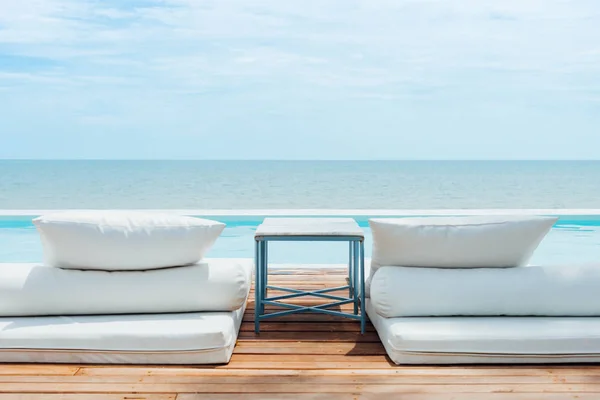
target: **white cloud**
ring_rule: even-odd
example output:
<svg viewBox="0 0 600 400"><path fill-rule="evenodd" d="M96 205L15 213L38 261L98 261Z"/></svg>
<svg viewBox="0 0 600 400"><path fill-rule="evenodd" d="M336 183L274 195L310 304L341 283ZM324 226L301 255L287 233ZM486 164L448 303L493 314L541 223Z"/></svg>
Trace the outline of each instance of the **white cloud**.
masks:
<svg viewBox="0 0 600 400"><path fill-rule="evenodd" d="M250 123L262 109L268 115L294 116L303 111L346 104L348 110L360 109L357 104L387 104L395 110L402 109L423 117L464 105L468 108L516 110L516 105L574 101L597 105L600 67L600 4L593 0L376 0L316 0L294 1L268 0L19 0L0 0L0 104L28 98L47 99L35 111L38 117L63 115L63 120L86 125L115 126L121 120L144 129L154 129L153 118L165 125L195 122L197 109L218 128L233 115ZM65 105L78 104L77 110L45 108L54 101L57 88ZM2 68L9 59L11 68Z"/></svg>
<svg viewBox="0 0 600 400"><path fill-rule="evenodd" d="M117 8L99 1L61 0L3 0L0 16L0 43L11 44L15 54L75 60L64 72L71 75L93 71L100 65L129 67L157 80L173 81L169 69L174 67L180 80L190 79L201 84L214 75L305 79L306 83L347 84L358 75L363 75L363 85L379 85L382 80L420 79L427 74L445 73L450 69L500 69L510 71L557 71L597 68L600 61L589 55L597 50L599 16L593 12L599 7L588 1L462 1L332 1L282 2L277 0L243 1L182 1L170 0L143 3L139 7ZM198 73L207 79L197 80Z"/></svg>

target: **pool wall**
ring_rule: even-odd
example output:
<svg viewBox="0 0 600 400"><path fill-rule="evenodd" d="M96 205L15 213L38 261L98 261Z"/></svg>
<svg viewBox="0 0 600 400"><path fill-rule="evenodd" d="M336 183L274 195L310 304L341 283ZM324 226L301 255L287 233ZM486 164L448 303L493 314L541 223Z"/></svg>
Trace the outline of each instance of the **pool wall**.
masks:
<svg viewBox="0 0 600 400"><path fill-rule="evenodd" d="M469 209L447 210L443 209L431 210L341 210L328 209L308 210L290 210L130 210L134 211L146 211L171 213L213 219L238 226L259 225L265 217L352 217L363 227L368 226L368 219L380 217L387 218L393 217L440 216L500 215L540 215L555 216L559 218L558 225L600 226L600 209ZM0 227L9 228L31 227L31 220L40 215L66 210L0 210Z"/></svg>
<svg viewBox="0 0 600 400"><path fill-rule="evenodd" d="M547 263L600 263L600 210L577 210L556 209L552 210L159 210L166 212L203 217L224 222L227 226L209 253L209 257L253 258L254 254L254 231L266 216L304 217L306 216L333 217L345 216L354 218L365 231L365 242L366 256L370 256L372 245L372 238L368 223L370 217L398 217L444 215L550 215L559 217L558 221L536 251L532 262ZM32 219L55 210L0 210L0 262L40 262L43 257L40 239L32 223ZM310 243L306 244L286 243L280 243L269 248L272 250L272 261L276 263L338 264L345 262L348 252L347 247L328 243Z"/></svg>

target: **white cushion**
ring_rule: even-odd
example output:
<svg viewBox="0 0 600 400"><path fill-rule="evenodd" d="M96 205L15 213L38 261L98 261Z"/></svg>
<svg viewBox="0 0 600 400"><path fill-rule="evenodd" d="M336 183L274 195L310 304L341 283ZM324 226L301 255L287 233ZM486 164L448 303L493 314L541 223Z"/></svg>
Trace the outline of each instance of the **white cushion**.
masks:
<svg viewBox="0 0 600 400"><path fill-rule="evenodd" d="M385 318L374 311L372 302L367 302L367 312L381 339L390 358L397 364L408 363L454 363L497 362L502 360L500 356L505 355L514 362L559 362L567 360L571 362L581 362L583 357L596 362L600 361L600 318L576 317L441 317L419 317ZM489 357L468 357L486 354ZM520 356L529 356L524 360L519 360ZM575 356L584 356L578 360Z"/></svg>
<svg viewBox="0 0 600 400"><path fill-rule="evenodd" d="M530 266L515 268L443 269L433 268L381 267L373 276L370 288L370 295L373 306L377 313L385 317L428 316L504 316L600 316L600 266Z"/></svg>
<svg viewBox="0 0 600 400"><path fill-rule="evenodd" d="M37 264L0 264L0 316L69 315L98 314L148 313L216 311L229 311L237 309L244 304L250 289L253 264L251 260L223 259L211 259L189 266L156 270L116 272L71 270L50 267Z"/></svg>
<svg viewBox="0 0 600 400"><path fill-rule="evenodd" d="M556 217L483 217L432 217L389 219L373 219L369 220L373 237L372 274L381 266L432 267L466 268L473 267L514 267L526 264L534 251L556 221Z"/></svg>
<svg viewBox="0 0 600 400"><path fill-rule="evenodd" d="M235 333L230 312L216 313L155 314L141 315L112 315L16 318L0 318L0 338L1 348L46 349L126 350L135 351L154 350L158 351L173 350L189 350L201 348L208 349L224 346L232 342L235 337Z"/></svg>
<svg viewBox="0 0 600 400"><path fill-rule="evenodd" d="M143 270L192 264L202 259L206 252L210 249L225 227L223 223L197 218L168 214L127 211L69 211L37 217L33 221L41 236L45 261L49 265L63 268L111 270Z"/></svg>

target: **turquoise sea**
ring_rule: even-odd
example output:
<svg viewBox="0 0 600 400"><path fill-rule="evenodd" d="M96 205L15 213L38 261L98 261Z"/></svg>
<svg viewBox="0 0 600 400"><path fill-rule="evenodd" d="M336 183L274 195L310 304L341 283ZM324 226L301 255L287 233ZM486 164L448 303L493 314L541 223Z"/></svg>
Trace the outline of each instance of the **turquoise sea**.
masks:
<svg viewBox="0 0 600 400"><path fill-rule="evenodd" d="M600 208L600 162L510 161L489 162L399 161L210 161L0 161L0 209L130 208L180 209L400 209L517 208Z"/></svg>
<svg viewBox="0 0 600 400"><path fill-rule="evenodd" d="M211 215L207 212L201 216L224 221L228 227L208 256L215 257L253 257L253 233L263 216L236 215L237 210L298 209L327 209L333 214L340 209L384 210L463 209L554 209L561 218L535 254L533 263L597 263L600 259L600 189L600 162L434 162L354 161L325 162L235 161L0 161L0 210L35 210L85 208L232 210L229 216ZM42 259L41 246L31 220L36 214L17 216L0 211L0 262L36 262ZM279 263L342 263L348 253L344 246L332 244L300 244L283 243L272 246L272 261ZM370 256L369 211L354 216L367 232L366 249ZM561 209L590 209L590 215L567 215Z"/></svg>
<svg viewBox="0 0 600 400"><path fill-rule="evenodd" d="M600 216L562 216L559 221L544 240L534 255L532 262L548 264L582 263L589 264L593 263L600 264ZM42 260L42 250L38 235L31 222L32 216L0 216L0 262L38 262ZM239 257L246 258L254 256L254 231L262 219L261 217L234 216L217 216L203 215L201 216L225 222L226 229L209 253L209 257ZM331 264L344 263L348 254L347 245L338 243L296 243L279 242L270 244L270 261L277 263L288 263ZM371 234L368 228L368 216L353 216L366 233L365 246L366 256L371 257Z"/></svg>

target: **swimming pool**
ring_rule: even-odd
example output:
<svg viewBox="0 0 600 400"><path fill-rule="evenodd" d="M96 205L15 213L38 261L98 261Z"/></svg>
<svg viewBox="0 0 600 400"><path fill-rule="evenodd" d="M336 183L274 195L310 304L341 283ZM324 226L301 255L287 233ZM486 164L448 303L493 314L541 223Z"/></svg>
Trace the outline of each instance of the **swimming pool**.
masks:
<svg viewBox="0 0 600 400"><path fill-rule="evenodd" d="M534 255L531 263L600 263L600 215L561 215L558 222L542 243ZM38 262L42 260L41 244L37 233L31 221L36 215L0 215L0 262ZM226 229L207 256L213 257L253 257L254 247L253 234L264 217L259 215L203 215L201 216L226 223ZM342 243L294 243L280 242L270 245L270 259L275 263L305 263L309 264L332 263L345 263L347 258L347 245ZM366 237L365 249L367 258L371 256L371 234L368 228L368 219L372 217L367 215L353 215L352 217L365 229Z"/></svg>

